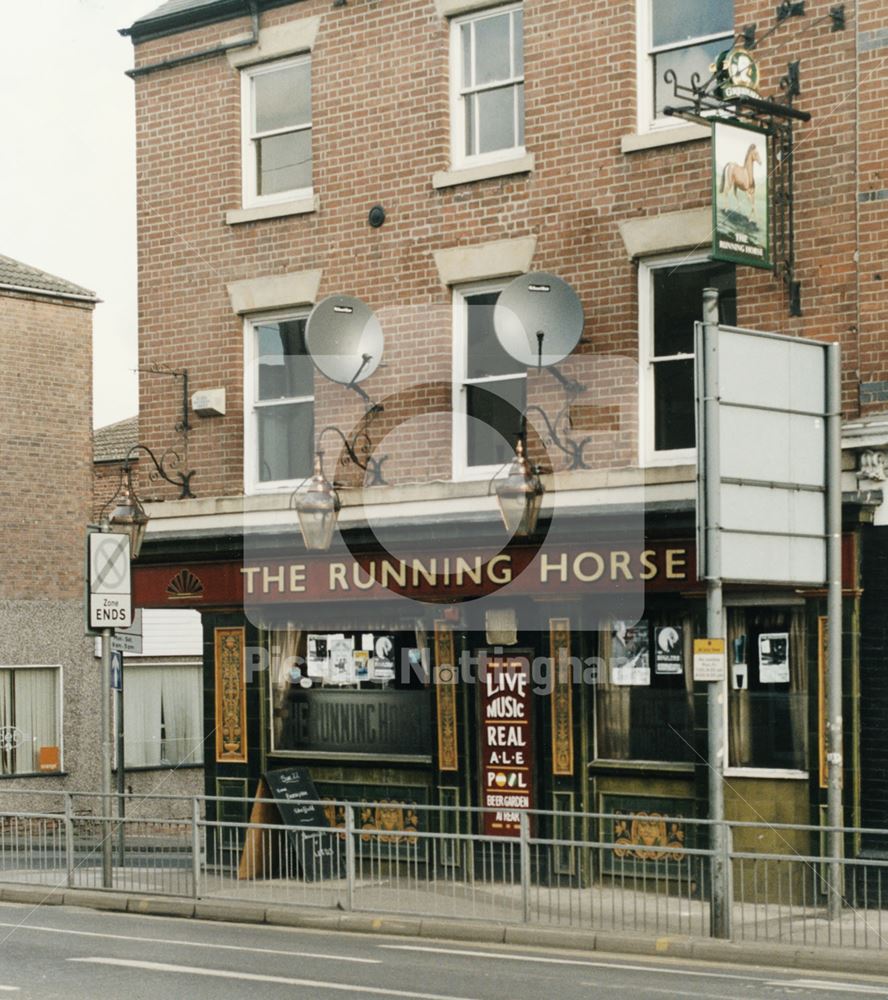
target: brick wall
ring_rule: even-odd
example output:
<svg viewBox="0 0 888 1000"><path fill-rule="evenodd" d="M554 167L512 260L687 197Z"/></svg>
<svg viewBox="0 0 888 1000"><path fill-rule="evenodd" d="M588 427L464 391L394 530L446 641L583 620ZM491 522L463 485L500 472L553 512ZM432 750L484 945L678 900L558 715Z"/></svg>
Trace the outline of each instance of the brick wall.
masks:
<svg viewBox="0 0 888 1000"><path fill-rule="evenodd" d="M533 267L558 273L578 290L586 313L586 336L570 374L590 381L601 407L629 399L619 436L599 429L598 465L636 464L634 365L604 375L601 356L637 357L636 267L629 261L617 227L624 220L710 204L710 152L706 140L624 154L619 140L635 131L635 4L626 0L525 0L526 146L537 157L534 173L434 190L431 174L449 168L448 27L431 0L359 0L334 9L328 0L308 0L262 13L262 27L316 14L322 18L313 54L314 185L321 206L315 214L229 226L224 212L241 207L239 74L222 56L140 77L136 82L139 213L140 367L161 363L188 369L193 389L225 386L229 411L224 418L197 422L188 443L198 496L241 493L243 480L243 331L226 295L226 282L315 268L324 271L319 296L337 293L359 296L378 312L387 334L385 366L365 386L375 398L391 398L379 427L392 430L388 478L393 481L450 476L451 292L442 286L431 255L435 249L531 235L538 237ZM801 60L802 96L797 103L814 117L796 131L796 253L804 316L790 319L783 286L771 273L738 268L739 323L841 342L845 358L845 413L858 414L858 371L874 383L888 378L888 351L880 342L885 310L883 286L873 275L884 239L883 217L888 201L859 201L856 156L867 191L888 183L876 177L886 143L876 65L884 50L862 53L860 66L874 90L860 90L861 130L854 125L857 96L856 31L879 24L879 0L851 5L847 32L829 32L828 1L808 3L806 17L783 24L759 51L763 94L774 94L789 61ZM141 437L162 450L174 443L181 399L175 380L141 377ZM142 64L206 47L249 28L246 18L137 45L137 61ZM317 379L318 428L332 421L344 427L361 413L359 403L346 390ZM736 26L773 24L774 2L736 0ZM533 375L529 399L551 408L560 396L548 375ZM380 201L389 215L379 231L367 226L367 211ZM860 294L855 260L858 209L861 226ZM414 408L427 414L404 422Z"/></svg>
<svg viewBox="0 0 888 1000"><path fill-rule="evenodd" d="M91 511L92 306L62 300L0 292L0 424L3 428L2 443L3 476L0 482L0 551L3 555L0 577L0 599L76 600L83 596L84 535Z"/></svg>

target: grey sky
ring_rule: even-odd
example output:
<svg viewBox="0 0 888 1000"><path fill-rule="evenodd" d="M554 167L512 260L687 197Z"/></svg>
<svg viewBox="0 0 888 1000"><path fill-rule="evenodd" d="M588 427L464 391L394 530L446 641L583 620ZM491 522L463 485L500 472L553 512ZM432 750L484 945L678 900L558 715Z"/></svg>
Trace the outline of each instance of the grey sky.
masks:
<svg viewBox="0 0 888 1000"><path fill-rule="evenodd" d="M134 414L138 408L136 374L136 260L133 83L123 72L132 65L132 45L116 31L159 5L161 0L29 0L22 4L10 4L4 32L0 34L0 119L6 139L0 169L0 252L92 289L103 299L94 314L94 426L100 426Z"/></svg>

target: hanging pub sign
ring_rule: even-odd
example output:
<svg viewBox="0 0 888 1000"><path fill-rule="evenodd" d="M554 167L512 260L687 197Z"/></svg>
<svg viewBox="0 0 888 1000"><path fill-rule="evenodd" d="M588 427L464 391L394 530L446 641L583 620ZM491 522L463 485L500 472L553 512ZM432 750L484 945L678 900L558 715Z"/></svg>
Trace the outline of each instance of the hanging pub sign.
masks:
<svg viewBox="0 0 888 1000"><path fill-rule="evenodd" d="M772 266L769 233L769 214L768 137L766 132L737 122L714 121L712 125L713 203L713 258L768 269Z"/></svg>
<svg viewBox="0 0 888 1000"><path fill-rule="evenodd" d="M757 64L751 53L742 45L720 54L713 68L716 74L716 93L720 100L729 101L744 98L760 99L758 88L759 72Z"/></svg>
<svg viewBox="0 0 888 1000"><path fill-rule="evenodd" d="M485 836L517 837L520 830L520 812L532 808L532 699L529 655L512 654L507 656L492 656L486 659L480 686L480 721L481 729L480 752L482 802L485 809L483 827Z"/></svg>

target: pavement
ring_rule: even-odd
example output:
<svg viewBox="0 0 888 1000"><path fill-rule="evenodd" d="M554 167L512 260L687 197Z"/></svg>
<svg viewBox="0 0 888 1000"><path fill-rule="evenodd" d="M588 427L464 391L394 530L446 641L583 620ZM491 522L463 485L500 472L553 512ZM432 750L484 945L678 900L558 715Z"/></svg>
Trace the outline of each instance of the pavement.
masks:
<svg viewBox="0 0 888 1000"><path fill-rule="evenodd" d="M494 920L416 916L335 910L220 899L187 899L108 890L76 889L41 886L0 885L0 903L26 904L36 908L65 906L140 915L332 932L347 932L399 939L430 939L477 944L535 947L610 955L626 955L699 961L768 968L842 972L852 968L856 974L888 977L888 946L884 950L785 944L762 941L727 941L687 936L633 933L502 922ZM888 983L879 994L888 998Z"/></svg>

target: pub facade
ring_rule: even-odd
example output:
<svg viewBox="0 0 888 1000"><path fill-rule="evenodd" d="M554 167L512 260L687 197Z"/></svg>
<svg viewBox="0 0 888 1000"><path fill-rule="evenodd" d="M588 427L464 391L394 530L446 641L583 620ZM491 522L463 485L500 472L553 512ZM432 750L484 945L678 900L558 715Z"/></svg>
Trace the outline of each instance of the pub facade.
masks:
<svg viewBox="0 0 888 1000"><path fill-rule="evenodd" d="M796 246L791 288L780 272L712 258L712 157L709 128L666 115L662 78L672 59L698 73L737 42L746 24L773 20L772 7L755 3L628 4L616 17L604 0L557 1L399 0L386 5L270 0L249 4L174 0L132 25L139 175L140 368L163 365L187 372L192 393L183 415L179 384L141 376L140 436L158 453L177 451L195 498L139 482L152 520L133 575L136 605L199 609L204 629L205 788L226 818L245 819L262 773L296 764L307 766L322 797L369 802L367 821L406 830L420 821L419 804L476 807L463 821L510 836L520 810L707 816L706 684L693 681L692 641L705 636L705 586L697 577L693 331L705 288L717 288L722 323L840 342L845 360L844 407L848 421L879 412L878 390L862 396L860 385L888 384L866 339L876 320L858 293L855 149L857 122L815 110L861 63L855 34L880 25L877 4L859 3L848 31L792 31L757 51L760 87L776 89L789 59L800 61L813 141L796 145L794 174ZM729 818L818 824L826 798L822 707L826 590L761 584L727 587L727 805ZM856 475L865 439L847 439L843 553L847 820L860 816L860 647L864 553L878 499ZM496 303L516 277L554 275L577 293L583 335L551 365L518 363L497 336ZM382 359L354 356L356 376L332 381L312 342L316 311L335 296L366 304L383 335ZM513 461L519 437L543 491L538 520L529 534L505 529L496 488ZM316 454L341 506L329 549L306 548L297 512ZM840 160L825 178L816 156L825 146Z"/></svg>

